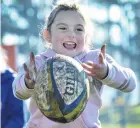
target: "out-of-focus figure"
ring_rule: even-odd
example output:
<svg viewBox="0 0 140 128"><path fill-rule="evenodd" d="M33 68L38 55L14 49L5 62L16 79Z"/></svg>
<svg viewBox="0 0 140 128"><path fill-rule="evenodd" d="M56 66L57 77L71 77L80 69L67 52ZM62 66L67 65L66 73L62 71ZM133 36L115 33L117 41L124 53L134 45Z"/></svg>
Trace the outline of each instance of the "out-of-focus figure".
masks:
<svg viewBox="0 0 140 128"><path fill-rule="evenodd" d="M12 83L16 74L15 73L9 66L8 68L7 61L8 63L8 58L6 54L6 52L1 46L0 49L0 64L1 82L1 101L0 105L1 111L1 128L23 128L24 122L23 104L23 101L20 100L14 97L12 87Z"/></svg>

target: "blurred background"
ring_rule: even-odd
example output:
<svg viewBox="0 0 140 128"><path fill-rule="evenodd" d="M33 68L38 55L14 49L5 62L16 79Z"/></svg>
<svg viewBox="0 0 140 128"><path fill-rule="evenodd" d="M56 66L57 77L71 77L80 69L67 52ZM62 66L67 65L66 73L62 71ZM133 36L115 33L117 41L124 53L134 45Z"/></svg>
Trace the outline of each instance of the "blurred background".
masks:
<svg viewBox="0 0 140 128"><path fill-rule="evenodd" d="M133 92L129 93L123 93L114 89L110 88L106 86L102 94L103 106L100 111L100 119L102 123L103 128L140 128L140 65L140 4L140 0L72 0L88 7L87 13L91 19L92 23L96 26L96 30L93 34L93 38L92 43L95 48L100 48L106 41L107 45L107 53L111 55L119 63L123 66L132 68L136 74L138 82L138 86ZM32 51L36 54L41 52L45 50L43 43L39 34L44 23L44 19L50 12L53 6L58 0L2 0L1 3L1 44L7 51L9 59L9 63L10 67L17 71L20 66L26 61L29 56L29 53ZM69 0L65 0L63 1L72 2ZM29 114L26 119L28 121ZM27 108L28 106L28 100L27 102Z"/></svg>

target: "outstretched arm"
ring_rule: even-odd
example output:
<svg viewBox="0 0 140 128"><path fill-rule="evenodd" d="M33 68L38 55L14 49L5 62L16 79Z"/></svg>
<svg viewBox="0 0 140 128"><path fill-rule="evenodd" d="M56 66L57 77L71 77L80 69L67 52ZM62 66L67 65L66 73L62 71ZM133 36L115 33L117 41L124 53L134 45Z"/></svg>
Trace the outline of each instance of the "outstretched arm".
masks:
<svg viewBox="0 0 140 128"><path fill-rule="evenodd" d="M34 89L35 82L36 72L37 71L35 62L35 58L33 53L30 53L30 55L29 64L26 64L24 63L23 67L19 70L18 75L15 79L13 83L13 91L15 96L20 99L27 99L32 96Z"/></svg>
<svg viewBox="0 0 140 128"><path fill-rule="evenodd" d="M105 58L105 53L106 49L105 51L106 45L104 45L101 47L101 51L99 55L99 60L98 64L90 61L86 62L88 63L83 63L82 65L85 70L85 71L88 75L96 78L100 80L104 79L108 74L108 68Z"/></svg>
<svg viewBox="0 0 140 128"><path fill-rule="evenodd" d="M129 92L134 90L137 84L136 78L135 74L131 69L120 66L112 57L107 54L105 54L105 46L104 44L101 48L99 55L98 63L95 63L90 61L86 63L83 63L82 67L83 66L87 74L93 77L94 77L99 80L104 84L109 86L120 90L124 92Z"/></svg>

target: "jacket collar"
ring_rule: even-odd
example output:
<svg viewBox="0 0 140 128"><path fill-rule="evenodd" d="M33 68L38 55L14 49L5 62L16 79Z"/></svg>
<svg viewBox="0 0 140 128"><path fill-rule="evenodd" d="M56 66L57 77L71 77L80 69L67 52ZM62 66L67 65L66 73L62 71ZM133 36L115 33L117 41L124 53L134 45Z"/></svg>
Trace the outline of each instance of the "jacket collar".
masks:
<svg viewBox="0 0 140 128"><path fill-rule="evenodd" d="M57 53L56 53L53 49L49 48L44 52L40 54L48 58L55 56L56 56ZM74 58L74 59L82 61L83 59L89 51L89 49L85 49L83 52L78 55L72 58Z"/></svg>

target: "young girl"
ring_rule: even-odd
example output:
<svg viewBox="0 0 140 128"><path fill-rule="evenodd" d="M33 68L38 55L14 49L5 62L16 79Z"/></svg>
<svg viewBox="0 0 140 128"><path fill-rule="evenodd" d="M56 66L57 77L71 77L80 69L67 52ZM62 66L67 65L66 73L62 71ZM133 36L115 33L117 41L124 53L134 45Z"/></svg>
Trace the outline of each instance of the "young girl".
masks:
<svg viewBox="0 0 140 128"><path fill-rule="evenodd" d="M102 128L99 119L98 120L99 114L99 110L102 105L101 98L101 94L103 87L103 85L107 85L113 88L115 88L124 92L129 92L134 90L136 86L136 78L134 72L130 69L122 67L113 60L109 55L105 53L105 44L98 50L89 50L87 46L87 32L86 28L87 23L83 16L76 5L69 5L63 4L65 5L58 5L51 13L48 19L46 28L44 30L43 35L46 40L52 45L52 48L47 49L47 51L40 54L34 57L33 53L30 54L30 59L29 64L24 64L24 71L22 70L20 71L18 76L13 83L14 93L17 98L24 100L31 98L30 103L30 110L31 116L26 128L66 128L64 127L71 128ZM69 123L63 124L54 122L45 117L40 111L37 106L35 100L33 96L34 89L35 77L32 72L36 72L45 60L56 55L57 53L66 55L72 57L81 63L84 68L86 73L92 78L92 83L95 83L91 87L91 93L87 104L85 109L81 115L74 121Z"/></svg>

